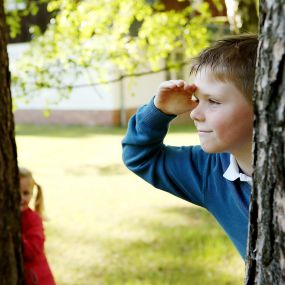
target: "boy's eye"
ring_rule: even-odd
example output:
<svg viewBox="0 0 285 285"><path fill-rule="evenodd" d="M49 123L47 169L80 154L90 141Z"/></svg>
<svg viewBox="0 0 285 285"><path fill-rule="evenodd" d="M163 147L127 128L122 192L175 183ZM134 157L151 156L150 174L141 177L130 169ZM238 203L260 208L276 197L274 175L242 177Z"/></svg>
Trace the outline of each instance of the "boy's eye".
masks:
<svg viewBox="0 0 285 285"><path fill-rule="evenodd" d="M212 99L209 99L209 103L212 104L221 104L219 102Z"/></svg>

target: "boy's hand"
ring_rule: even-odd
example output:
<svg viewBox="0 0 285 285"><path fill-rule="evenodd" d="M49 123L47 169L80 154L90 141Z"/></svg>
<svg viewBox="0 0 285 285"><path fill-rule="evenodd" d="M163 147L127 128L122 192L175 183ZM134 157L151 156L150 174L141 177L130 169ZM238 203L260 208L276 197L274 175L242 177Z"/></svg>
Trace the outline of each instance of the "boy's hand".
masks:
<svg viewBox="0 0 285 285"><path fill-rule="evenodd" d="M192 94L196 91L197 87L193 84L189 85L185 81L181 80L169 80L171 81L166 81L162 83L159 87L158 92L154 99L154 103L157 108L164 113L170 115L178 115L186 112L191 110L196 107L196 103L192 100Z"/></svg>

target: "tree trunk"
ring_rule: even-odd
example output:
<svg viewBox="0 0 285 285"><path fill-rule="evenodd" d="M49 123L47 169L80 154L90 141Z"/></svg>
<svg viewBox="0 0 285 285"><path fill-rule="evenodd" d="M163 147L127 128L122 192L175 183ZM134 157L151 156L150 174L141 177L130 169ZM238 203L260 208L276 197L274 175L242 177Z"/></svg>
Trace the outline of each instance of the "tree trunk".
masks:
<svg viewBox="0 0 285 285"><path fill-rule="evenodd" d="M255 85L254 106L255 110L254 143L253 151L254 155L253 194L250 209L250 222L245 284L250 285L254 284L261 285L277 285L285 284L285 142L285 74L284 70L285 54L285 7L284 0L262 0L260 7L260 36Z"/></svg>
<svg viewBox="0 0 285 285"><path fill-rule="evenodd" d="M20 208L19 210L20 197L18 187L18 178L17 155L14 134L14 124L12 110L12 102L10 88L10 75L8 67L7 42L4 10L3 5L3 0L0 0L0 214L0 281L1 285L16 285L23 284L23 273L21 247L20 224Z"/></svg>

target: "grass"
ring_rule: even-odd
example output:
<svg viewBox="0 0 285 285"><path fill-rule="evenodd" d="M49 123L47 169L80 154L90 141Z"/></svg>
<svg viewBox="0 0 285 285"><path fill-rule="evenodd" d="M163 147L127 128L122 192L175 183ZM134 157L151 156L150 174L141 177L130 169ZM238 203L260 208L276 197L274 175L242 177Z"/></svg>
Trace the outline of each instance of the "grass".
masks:
<svg viewBox="0 0 285 285"><path fill-rule="evenodd" d="M46 252L58 285L199 285L237 285L243 283L244 265L237 252L211 216L204 210L161 191L156 190L127 170L122 164L120 142L125 132L125 129L92 128L88 127L28 126L21 125L16 127L16 135L19 165L25 166L33 170L35 177L44 190L48 220L45 224L46 234ZM198 143L197 138L190 127L173 127L165 143L177 145Z"/></svg>

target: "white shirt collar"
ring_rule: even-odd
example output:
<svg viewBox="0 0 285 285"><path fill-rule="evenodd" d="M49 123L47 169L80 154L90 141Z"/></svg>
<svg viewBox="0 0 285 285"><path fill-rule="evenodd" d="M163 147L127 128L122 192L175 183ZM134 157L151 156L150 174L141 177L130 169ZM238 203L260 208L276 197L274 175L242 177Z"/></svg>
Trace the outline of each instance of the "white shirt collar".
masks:
<svg viewBox="0 0 285 285"><path fill-rule="evenodd" d="M230 163L226 171L224 172L223 177L230 181L233 181L237 179L241 179L239 180L242 181L246 182L252 186L252 177L240 172L239 169L237 162L234 156L231 153L230 158Z"/></svg>

